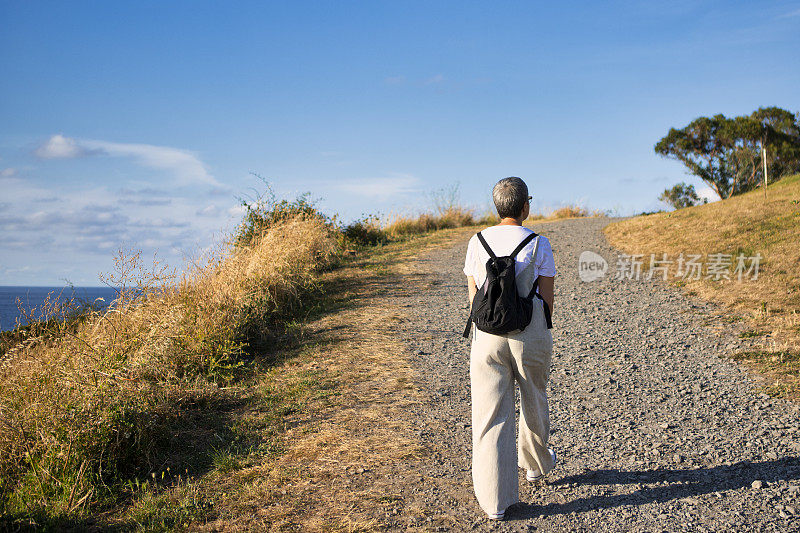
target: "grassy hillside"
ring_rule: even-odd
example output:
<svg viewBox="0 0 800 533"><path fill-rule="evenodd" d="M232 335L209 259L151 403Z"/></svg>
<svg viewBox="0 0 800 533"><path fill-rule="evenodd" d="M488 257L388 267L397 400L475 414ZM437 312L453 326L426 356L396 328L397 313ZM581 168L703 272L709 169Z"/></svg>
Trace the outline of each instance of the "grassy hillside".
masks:
<svg viewBox="0 0 800 533"><path fill-rule="evenodd" d="M328 309L346 306L354 291L342 291L342 279L366 278L382 271L390 240L413 242L409 236L476 223L470 212L450 205L438 213L379 226L372 219L342 227L316 210L303 196L294 202L277 201L270 194L249 205L242 224L223 246L179 276L159 264L147 265L138 254L117 256L116 271L108 275L107 283L121 288L117 305L103 312L76 308L75 302L48 300L42 310L48 318L2 336L0 356L0 528L34 524L47 527L84 527L107 524L159 529L214 515L216 506L197 492L212 476L240 469L242 457L273 457L281 452L288 416L319 407L333 392L332 378L324 372L284 365L289 358L303 360L305 324Z"/></svg>
<svg viewBox="0 0 800 533"><path fill-rule="evenodd" d="M651 253L657 261L666 252L668 260L676 260L679 254L702 254L700 259L704 264L701 279L695 280L677 274L677 262L669 266L669 279L685 287L687 291L722 304L749 322L751 329L742 335L761 339L762 350L739 353L735 356L775 379L771 392L796 396L800 395L800 277L800 175L795 175L769 185L766 200L762 189L710 204L638 217L611 224L605 230L611 244L629 254L643 254L644 270L648 267ZM735 269L740 255L748 258L761 255L757 280L752 279L753 271L739 282ZM730 255L729 279L708 274L707 267L717 253ZM729 259L724 255L719 264L725 264ZM753 262L746 260L745 267L749 268Z"/></svg>
<svg viewBox="0 0 800 533"><path fill-rule="evenodd" d="M118 258L119 271L113 280L124 287L119 305L109 312L91 314L78 323L51 321L38 330L34 327L27 343L4 354L0 375L0 515L34 518L39 523L62 520L112 505L122 493L157 471L162 477L166 466L183 469L196 461L186 440L202 449L220 424L207 419L205 409L229 399L224 390L255 350L280 334L281 318L292 316L314 289L315 276L337 259L337 241L321 219L300 217L267 229L248 247L227 246L205 264L176 279L159 269L145 269L136 256Z"/></svg>
<svg viewBox="0 0 800 533"><path fill-rule="evenodd" d="M120 255L107 283L122 288L117 306L104 312L74 308L74 302L48 301L43 309L49 318L0 337L0 530L34 524L51 528L119 527L126 529L156 530L212 520L240 522L253 519L251 503L273 501L266 521L272 524L291 523L313 530L342 522L352 530L348 509L363 504L330 486L323 507L315 508L322 485L309 492L307 465L321 448L339 450L332 464L365 462L351 429L362 428L365 413L387 413L384 407L372 409L390 398L398 408L409 400L402 348L391 329L397 311L374 304L356 310L354 302L368 300L383 289L381 279L417 250L443 239L462 239L478 225L496 224L496 217L475 218L470 210L447 204L434 213L379 222L374 216L343 227L320 213L303 197L291 203L266 195L247 207L243 222L227 243L183 274L177 276L161 265L146 265L139 255ZM391 425L392 417L375 421L365 438L380 443L384 460L408 452L408 439ZM565 208L551 216L588 216L581 208ZM286 471L301 468L301 473L287 476Z"/></svg>

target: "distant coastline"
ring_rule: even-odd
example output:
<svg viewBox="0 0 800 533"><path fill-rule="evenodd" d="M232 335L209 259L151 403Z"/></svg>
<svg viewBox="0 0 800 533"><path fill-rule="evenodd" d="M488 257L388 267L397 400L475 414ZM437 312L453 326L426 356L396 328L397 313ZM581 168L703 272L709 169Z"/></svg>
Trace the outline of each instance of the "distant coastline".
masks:
<svg viewBox="0 0 800 533"><path fill-rule="evenodd" d="M95 287L47 286L0 286L0 331L11 331L17 326L17 319L21 317L18 300L24 309L29 310L33 309L38 310L48 296L68 299L73 297L82 302L90 303L94 302L101 308L107 307L116 297L117 289L105 286ZM41 318L41 313L36 313L37 318Z"/></svg>

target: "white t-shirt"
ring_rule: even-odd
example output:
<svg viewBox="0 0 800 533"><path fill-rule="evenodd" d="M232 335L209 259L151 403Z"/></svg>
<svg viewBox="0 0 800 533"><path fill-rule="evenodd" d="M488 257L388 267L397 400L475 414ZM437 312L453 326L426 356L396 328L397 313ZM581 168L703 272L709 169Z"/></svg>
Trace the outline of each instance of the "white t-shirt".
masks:
<svg viewBox="0 0 800 533"><path fill-rule="evenodd" d="M489 246L497 257L506 256L512 252L532 230L522 226L510 225L496 225L480 231ZM488 253L475 235L470 240L468 245L464 269L465 275L474 277L478 289L484 284L486 275L485 268L486 263L490 257ZM536 260L532 279L540 276L553 277L557 274L551 246L547 238L540 235ZM535 238L523 248L516 257L515 271L518 276L533 260L532 256L537 239Z"/></svg>

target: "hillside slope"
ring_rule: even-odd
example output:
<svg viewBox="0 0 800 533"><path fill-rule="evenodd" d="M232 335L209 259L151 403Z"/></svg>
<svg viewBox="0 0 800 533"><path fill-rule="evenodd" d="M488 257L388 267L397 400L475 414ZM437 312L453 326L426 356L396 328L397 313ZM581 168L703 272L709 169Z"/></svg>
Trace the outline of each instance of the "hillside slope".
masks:
<svg viewBox="0 0 800 533"><path fill-rule="evenodd" d="M754 329L742 335L761 338L763 350L740 353L737 357L751 363L759 370L777 379L775 392L797 395L800 391L798 379L800 343L800 194L800 175L794 175L768 186L766 201L762 189L718 202L674 211L637 217L611 224L604 230L611 245L629 254L642 254L643 272L648 271L652 253L655 260L668 259L668 279L683 286L690 292L724 305L736 315L748 319ZM687 276L687 262L692 255L701 257L695 259L703 268ZM737 266L745 267L737 272Z"/></svg>

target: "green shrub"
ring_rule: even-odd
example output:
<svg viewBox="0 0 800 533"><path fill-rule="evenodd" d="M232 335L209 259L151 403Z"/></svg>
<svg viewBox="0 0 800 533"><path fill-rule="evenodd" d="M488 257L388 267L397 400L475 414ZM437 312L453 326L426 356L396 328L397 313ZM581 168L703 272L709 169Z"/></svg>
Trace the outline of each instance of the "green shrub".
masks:
<svg viewBox="0 0 800 533"><path fill-rule="evenodd" d="M341 231L346 243L351 243L360 246L373 246L386 243L389 239L387 233L381 227L378 217L374 216L367 216L363 218L343 227Z"/></svg>

